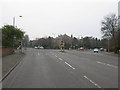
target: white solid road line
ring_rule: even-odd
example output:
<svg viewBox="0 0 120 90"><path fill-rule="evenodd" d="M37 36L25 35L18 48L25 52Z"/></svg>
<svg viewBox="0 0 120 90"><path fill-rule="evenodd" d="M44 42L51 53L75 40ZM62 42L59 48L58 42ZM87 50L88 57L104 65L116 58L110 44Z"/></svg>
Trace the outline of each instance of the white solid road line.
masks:
<svg viewBox="0 0 120 90"><path fill-rule="evenodd" d="M85 78L97 87L100 88L101 88L98 84L93 81L86 76L83 77Z"/></svg>
<svg viewBox="0 0 120 90"><path fill-rule="evenodd" d="M64 63L66 64L73 69L75 69L75 68L66 62Z"/></svg>
<svg viewBox="0 0 120 90"><path fill-rule="evenodd" d="M97 61L96 60L97 63L102 64L108 66L115 68L119 68L117 66L105 63Z"/></svg>

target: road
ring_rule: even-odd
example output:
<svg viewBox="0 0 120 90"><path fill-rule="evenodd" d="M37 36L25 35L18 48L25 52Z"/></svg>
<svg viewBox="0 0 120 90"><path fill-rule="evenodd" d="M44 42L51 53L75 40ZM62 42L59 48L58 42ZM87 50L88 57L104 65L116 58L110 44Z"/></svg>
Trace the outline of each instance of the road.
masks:
<svg viewBox="0 0 120 90"><path fill-rule="evenodd" d="M26 56L24 58L16 68L12 71L10 75L9 74L3 82L3 88L118 88L118 57L116 56L107 55L103 53L94 53L91 51L82 51L70 50L66 50L66 52L64 53L58 51L60 50L48 50L34 49L30 48L25 52L26 54Z"/></svg>

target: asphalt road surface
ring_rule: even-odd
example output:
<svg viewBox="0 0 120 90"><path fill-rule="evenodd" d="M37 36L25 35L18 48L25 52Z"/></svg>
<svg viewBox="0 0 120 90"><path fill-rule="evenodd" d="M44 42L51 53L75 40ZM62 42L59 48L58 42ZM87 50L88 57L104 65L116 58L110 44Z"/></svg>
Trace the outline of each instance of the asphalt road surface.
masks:
<svg viewBox="0 0 120 90"><path fill-rule="evenodd" d="M116 56L107 55L103 53L93 53L93 51L84 51L68 50L67 49L65 53L63 53L58 50L46 50L28 48L26 52L26 55L22 61L20 63L6 78L3 82L3 88L118 88L118 57Z"/></svg>

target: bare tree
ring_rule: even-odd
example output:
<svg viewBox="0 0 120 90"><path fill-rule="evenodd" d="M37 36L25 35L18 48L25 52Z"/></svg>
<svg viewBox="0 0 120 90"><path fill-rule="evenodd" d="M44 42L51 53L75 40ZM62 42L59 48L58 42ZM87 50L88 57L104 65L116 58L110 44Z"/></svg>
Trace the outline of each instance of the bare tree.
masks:
<svg viewBox="0 0 120 90"><path fill-rule="evenodd" d="M116 15L115 14L111 14L107 16L103 19L105 20L102 20L101 24L102 24L101 30L103 35L103 38L115 38L115 33L117 30L118 23L118 19Z"/></svg>
<svg viewBox="0 0 120 90"><path fill-rule="evenodd" d="M117 45L116 36L118 34L116 34L118 31L117 27L118 29L118 17L114 14L109 14L111 15L107 15L104 19L104 21L103 19L101 23L102 27L101 25L101 31L103 35L103 38L108 39L108 52L110 47L115 47Z"/></svg>

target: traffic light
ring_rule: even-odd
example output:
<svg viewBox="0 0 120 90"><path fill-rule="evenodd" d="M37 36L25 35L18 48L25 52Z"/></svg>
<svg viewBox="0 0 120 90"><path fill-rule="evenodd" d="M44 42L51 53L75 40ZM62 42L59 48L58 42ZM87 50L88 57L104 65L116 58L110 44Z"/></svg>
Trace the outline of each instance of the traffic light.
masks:
<svg viewBox="0 0 120 90"><path fill-rule="evenodd" d="M63 45L64 42L62 40L60 45Z"/></svg>
<svg viewBox="0 0 120 90"><path fill-rule="evenodd" d="M20 40L19 45L19 49L23 48L22 47L22 42Z"/></svg>
<svg viewBox="0 0 120 90"><path fill-rule="evenodd" d="M21 45L21 42L19 42L19 45Z"/></svg>

